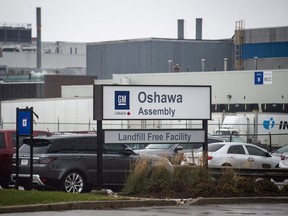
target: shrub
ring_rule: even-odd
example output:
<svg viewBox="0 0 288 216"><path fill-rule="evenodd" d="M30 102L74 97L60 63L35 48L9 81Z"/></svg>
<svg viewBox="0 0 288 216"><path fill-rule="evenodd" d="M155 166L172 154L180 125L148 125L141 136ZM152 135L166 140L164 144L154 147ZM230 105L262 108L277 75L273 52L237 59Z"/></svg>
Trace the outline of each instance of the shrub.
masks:
<svg viewBox="0 0 288 216"><path fill-rule="evenodd" d="M216 187L217 185L216 181L209 178L207 179L199 178L199 179L194 181L192 186L190 190L191 196L189 197L199 197L199 196L203 197L214 196L216 191Z"/></svg>
<svg viewBox="0 0 288 216"><path fill-rule="evenodd" d="M259 194L260 195L266 195L277 194L279 192L279 188L269 179L264 178L262 179L257 179L255 182L255 193Z"/></svg>
<svg viewBox="0 0 288 216"><path fill-rule="evenodd" d="M287 194L288 196L288 185L284 185L282 189L281 190L282 194Z"/></svg>
<svg viewBox="0 0 288 216"><path fill-rule="evenodd" d="M255 178L253 177L239 177L237 181L236 186L238 193L238 194L245 195L251 195L255 194Z"/></svg>
<svg viewBox="0 0 288 216"><path fill-rule="evenodd" d="M163 166L159 165L155 167L153 167L147 180L147 189L146 187L147 192L156 193L163 193L164 190L165 192L167 188L171 181L172 177L171 173Z"/></svg>
<svg viewBox="0 0 288 216"><path fill-rule="evenodd" d="M146 189L147 185L147 177L149 173L149 167L150 165L148 160L143 159L139 159L133 164L132 165L132 173L127 177L127 181L125 187L123 188L123 192L127 194L135 194L143 192Z"/></svg>
<svg viewBox="0 0 288 216"><path fill-rule="evenodd" d="M209 174L208 170L202 167L180 166L175 166L174 172L172 174L163 166L156 166L151 170L147 161L139 160L134 167L134 172L128 177L126 186L123 191L124 193L133 194L139 194L146 196L164 198L162 197L179 198L210 197L250 196L284 194L288 194L288 187L286 184L281 190L269 179L257 179L254 177L239 177L237 174L237 170L229 168L223 168L221 176L213 177Z"/></svg>

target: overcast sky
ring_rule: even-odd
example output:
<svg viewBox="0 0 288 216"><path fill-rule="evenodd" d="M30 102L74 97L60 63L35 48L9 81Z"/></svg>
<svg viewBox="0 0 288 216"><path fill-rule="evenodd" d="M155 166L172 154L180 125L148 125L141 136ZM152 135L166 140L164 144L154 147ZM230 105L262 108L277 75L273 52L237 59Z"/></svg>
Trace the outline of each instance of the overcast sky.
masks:
<svg viewBox="0 0 288 216"><path fill-rule="evenodd" d="M234 35L235 22L241 20L245 20L245 28L258 28L269 27L288 26L288 0L81 0L0 0L0 24L8 23L11 24L32 24L32 36L36 38L36 8L41 6L42 32L42 41L98 42L103 41L132 39L153 37L164 38L177 38L177 19L185 19L185 28L184 37L187 39L195 39L195 23L196 18L203 18L203 39L217 39L230 38Z"/></svg>

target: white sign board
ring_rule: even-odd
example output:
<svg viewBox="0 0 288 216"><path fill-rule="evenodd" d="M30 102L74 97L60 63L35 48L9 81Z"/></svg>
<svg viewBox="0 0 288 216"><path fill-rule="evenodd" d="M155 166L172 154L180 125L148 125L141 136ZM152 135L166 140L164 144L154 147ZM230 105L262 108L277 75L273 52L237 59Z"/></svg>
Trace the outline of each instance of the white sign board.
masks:
<svg viewBox="0 0 288 216"><path fill-rule="evenodd" d="M204 143L205 131L203 130L152 130L115 130L108 130L104 132L105 143L123 143L127 144L132 143L138 144L136 143Z"/></svg>
<svg viewBox="0 0 288 216"><path fill-rule="evenodd" d="M183 119L205 120L211 119L211 86L103 86L103 119L124 119L128 120L133 119Z"/></svg>

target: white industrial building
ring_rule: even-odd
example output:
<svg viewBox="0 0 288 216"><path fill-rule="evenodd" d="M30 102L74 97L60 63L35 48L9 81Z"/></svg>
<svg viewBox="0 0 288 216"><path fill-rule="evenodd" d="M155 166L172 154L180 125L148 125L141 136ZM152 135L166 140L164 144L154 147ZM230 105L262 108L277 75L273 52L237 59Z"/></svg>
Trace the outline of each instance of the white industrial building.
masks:
<svg viewBox="0 0 288 216"><path fill-rule="evenodd" d="M212 85L212 95L211 102L213 107L211 111L214 112L224 112L228 113L241 112L275 112L288 113L288 86L286 83L288 79L288 72L287 68L282 70L256 71L234 71L212 72L190 72L176 73L132 74L114 74L113 79L101 80L95 80L95 84L148 85ZM62 86L62 97L66 99L68 98L79 99L83 97L93 97L93 90L92 86ZM255 83L255 73L262 72L269 75L270 79L268 83L259 84ZM2 103L9 103L9 101L5 101Z"/></svg>

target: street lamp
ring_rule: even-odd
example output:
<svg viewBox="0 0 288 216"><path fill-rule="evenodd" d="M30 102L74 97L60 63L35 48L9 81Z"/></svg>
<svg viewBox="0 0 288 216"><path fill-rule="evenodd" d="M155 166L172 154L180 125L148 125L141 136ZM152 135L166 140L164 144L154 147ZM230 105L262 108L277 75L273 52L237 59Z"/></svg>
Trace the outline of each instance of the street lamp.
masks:
<svg viewBox="0 0 288 216"><path fill-rule="evenodd" d="M169 66L168 70L170 74L171 73L172 61L173 60L168 60L168 68Z"/></svg>

